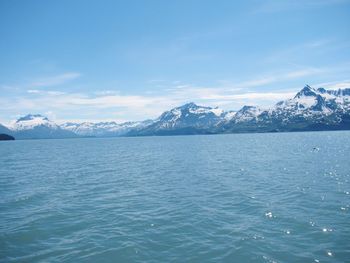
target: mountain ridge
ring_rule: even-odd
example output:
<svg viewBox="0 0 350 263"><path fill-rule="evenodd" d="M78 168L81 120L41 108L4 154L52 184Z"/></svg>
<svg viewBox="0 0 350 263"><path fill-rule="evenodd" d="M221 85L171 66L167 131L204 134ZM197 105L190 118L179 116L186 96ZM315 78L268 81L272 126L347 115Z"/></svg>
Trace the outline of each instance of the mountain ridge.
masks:
<svg viewBox="0 0 350 263"><path fill-rule="evenodd" d="M246 105L237 111L225 111L217 107L200 106L192 102L187 103L164 112L157 119L144 121L119 123L113 122L85 122L79 123L67 122L60 125L39 114L29 114L20 118L7 127L0 125L0 131L14 136L19 139L40 138L104 137L124 136L178 135L259 132L311 131L316 130L339 130L350 129L350 89L327 90L323 88L316 89L307 85L292 98L281 101L266 110L256 106Z"/></svg>

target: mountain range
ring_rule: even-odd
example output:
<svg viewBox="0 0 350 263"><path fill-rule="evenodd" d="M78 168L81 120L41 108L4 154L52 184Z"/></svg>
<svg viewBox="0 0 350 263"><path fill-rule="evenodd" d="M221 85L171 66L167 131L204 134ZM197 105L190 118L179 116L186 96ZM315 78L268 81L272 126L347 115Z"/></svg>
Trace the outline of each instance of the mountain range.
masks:
<svg viewBox="0 0 350 263"><path fill-rule="evenodd" d="M0 124L0 133L9 134L18 139L60 138L93 137L132 136L171 135L204 134L237 133L256 132L276 132L299 131L340 130L350 129L350 89L328 90L321 88L315 89L307 85L292 98L279 102L270 108L264 109L254 106L245 106L237 111L227 111L217 108L199 106L194 103L188 103L182 106L174 108L161 114L157 119L138 122L127 122L123 123L109 122L90 122L74 123L70 122L58 124L39 114L30 114L16 120L6 127Z"/></svg>

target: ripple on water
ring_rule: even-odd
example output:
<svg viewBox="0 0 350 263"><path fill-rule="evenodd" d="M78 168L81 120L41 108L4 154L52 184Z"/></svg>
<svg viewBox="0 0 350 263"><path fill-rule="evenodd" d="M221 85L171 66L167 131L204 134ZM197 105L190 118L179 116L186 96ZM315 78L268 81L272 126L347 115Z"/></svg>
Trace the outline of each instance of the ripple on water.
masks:
<svg viewBox="0 0 350 263"><path fill-rule="evenodd" d="M349 245L350 241L349 184L350 132L325 132L318 133L252 134L209 136L185 136L163 137L20 141L13 144L5 144L0 147L0 262L226 262L345 262L350 258ZM319 151L309 151L314 147L323 141Z"/></svg>

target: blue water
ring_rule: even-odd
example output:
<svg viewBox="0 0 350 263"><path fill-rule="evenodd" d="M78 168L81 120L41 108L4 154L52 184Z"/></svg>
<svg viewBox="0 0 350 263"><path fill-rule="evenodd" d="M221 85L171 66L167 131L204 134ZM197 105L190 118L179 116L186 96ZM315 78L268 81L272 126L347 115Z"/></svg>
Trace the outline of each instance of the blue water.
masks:
<svg viewBox="0 0 350 263"><path fill-rule="evenodd" d="M0 262L239 262L350 262L350 132L312 132L306 133L290 133L157 137L15 141L0 143Z"/></svg>

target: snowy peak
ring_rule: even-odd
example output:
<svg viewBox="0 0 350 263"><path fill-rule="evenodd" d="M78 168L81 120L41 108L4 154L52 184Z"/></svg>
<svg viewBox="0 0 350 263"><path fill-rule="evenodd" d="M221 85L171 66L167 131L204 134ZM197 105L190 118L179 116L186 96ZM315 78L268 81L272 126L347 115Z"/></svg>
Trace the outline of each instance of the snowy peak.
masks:
<svg viewBox="0 0 350 263"><path fill-rule="evenodd" d="M15 121L13 121L10 127L12 133L16 139L33 139L54 138L73 138L78 136L70 131L61 129L59 125L42 115L38 114L29 114L19 118Z"/></svg>
<svg viewBox="0 0 350 263"><path fill-rule="evenodd" d="M193 102L188 102L190 103L187 103L181 106L180 106L176 108L185 109L194 109L199 108L201 107L197 105Z"/></svg>
<svg viewBox="0 0 350 263"><path fill-rule="evenodd" d="M48 118L39 114L28 114L28 115L21 117L15 122L19 123L17 122L30 121L36 121L40 120L45 121L49 121Z"/></svg>
<svg viewBox="0 0 350 263"><path fill-rule="evenodd" d="M200 106L192 102L180 106L172 109L163 113L153 124L146 128L148 133L152 133L157 134L157 132L167 130L182 129L204 129L215 125L222 121L224 117L225 113L222 109L202 106Z"/></svg>
<svg viewBox="0 0 350 263"><path fill-rule="evenodd" d="M180 108L187 109L189 113L196 114L213 114L218 117L225 113L224 112L224 111L216 106L215 108L203 106L199 106L192 102L182 106L182 107Z"/></svg>
<svg viewBox="0 0 350 263"><path fill-rule="evenodd" d="M324 94L328 94L326 89L321 88L316 90L307 85L302 90L298 92L294 98L283 101L276 104L272 111L278 111L287 114L291 115L295 114L299 114L305 111L320 111L324 110L326 106L325 101L326 99Z"/></svg>
<svg viewBox="0 0 350 263"><path fill-rule="evenodd" d="M311 96L317 96L317 89L316 91L313 87L312 89L309 85L306 85L302 90L298 92L294 98L308 97Z"/></svg>
<svg viewBox="0 0 350 263"><path fill-rule="evenodd" d="M254 106L248 106L246 105L242 107L237 113L244 113L251 112L255 111L253 112L257 111L258 108Z"/></svg>
<svg viewBox="0 0 350 263"><path fill-rule="evenodd" d="M39 114L29 114L27 115L19 118L14 122L12 123L11 128L14 130L27 130L32 129L39 126L45 126L56 129L58 128L58 125L51 121L46 117Z"/></svg>
<svg viewBox="0 0 350 263"><path fill-rule="evenodd" d="M205 114L211 112L212 112L213 108L209 107L202 106L198 106L198 105L192 102L185 104L181 106L175 108L170 111L171 112L176 112L181 111L181 113L185 113L200 114Z"/></svg>
<svg viewBox="0 0 350 263"><path fill-rule="evenodd" d="M315 89L307 85L302 90L297 93L295 97L278 103L263 116L271 122L279 122L285 125L292 125L292 123L314 123L316 126L320 123L326 122L325 126L329 125L331 119L336 123L340 123L345 115L346 120L347 119L350 111L350 98L347 94L348 90L329 90L322 88Z"/></svg>
<svg viewBox="0 0 350 263"><path fill-rule="evenodd" d="M169 111L164 112L158 119L160 121L167 121L174 122L181 119L191 118L195 117L199 117L203 118L207 114L215 116L220 116L223 112L223 111L217 108L213 108L209 107L199 106L192 102L191 102L178 107L174 108Z"/></svg>
<svg viewBox="0 0 350 263"><path fill-rule="evenodd" d="M330 96L340 97L349 96L350 96L350 88L334 90L328 90L322 87L316 89L311 87L308 85L306 85L302 90L298 92L294 98L298 98L311 96L313 97L320 96L330 98Z"/></svg>

